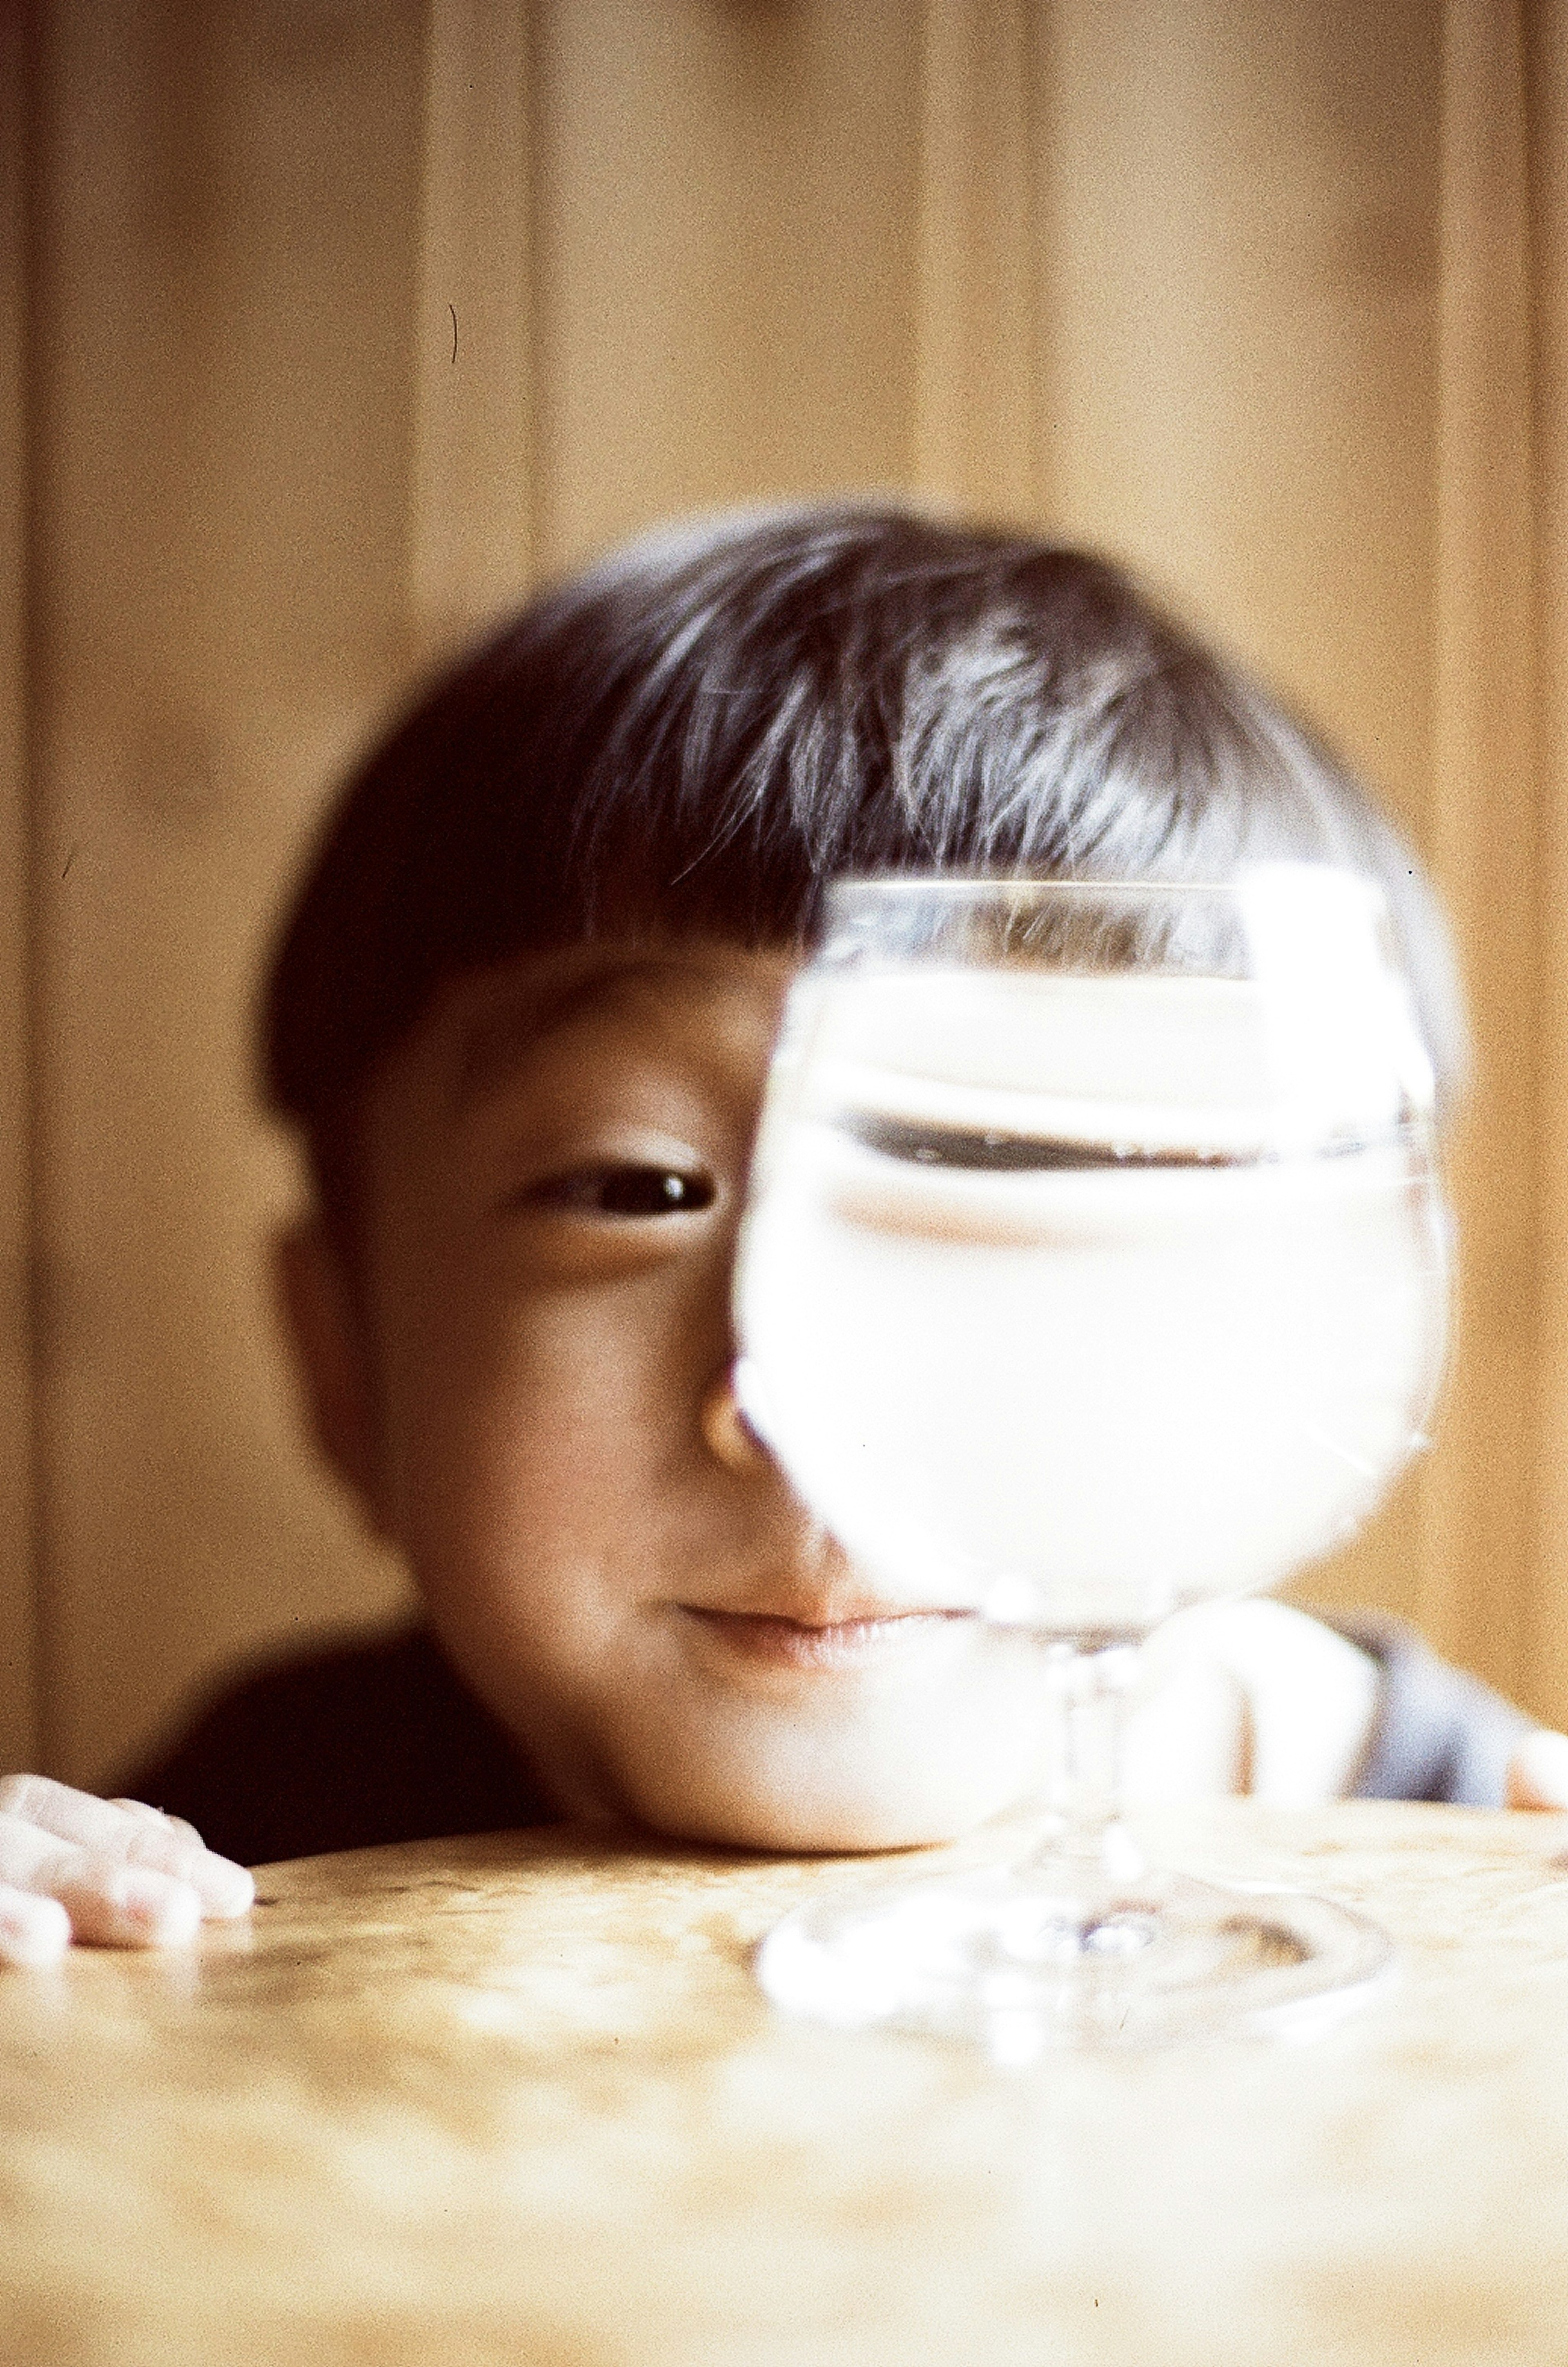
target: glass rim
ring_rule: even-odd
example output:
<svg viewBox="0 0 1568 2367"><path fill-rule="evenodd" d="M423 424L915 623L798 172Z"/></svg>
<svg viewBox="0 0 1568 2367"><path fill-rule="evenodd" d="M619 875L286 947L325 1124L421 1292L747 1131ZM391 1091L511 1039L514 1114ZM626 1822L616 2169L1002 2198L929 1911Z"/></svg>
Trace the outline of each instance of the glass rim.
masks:
<svg viewBox="0 0 1568 2367"><path fill-rule="evenodd" d="M1227 880L1140 878L1042 878L1035 873L847 873L829 883L827 893L830 900L855 894L962 894L989 891L1048 896L1087 897L1236 896L1248 885L1245 877ZM1348 878L1364 878L1369 876L1327 864L1311 866Z"/></svg>
<svg viewBox="0 0 1568 2367"><path fill-rule="evenodd" d="M1371 915L1386 922L1390 909L1384 885L1375 874L1360 866L1307 859L1267 858L1242 866L1230 879L1144 877L1059 878L1027 872L890 871L844 874L828 883L822 911L829 925L859 901L897 904L924 900L951 904L1011 901L1016 906L1107 902L1154 907L1161 903L1204 901L1242 913L1271 874L1316 875L1341 895L1348 889L1356 892Z"/></svg>

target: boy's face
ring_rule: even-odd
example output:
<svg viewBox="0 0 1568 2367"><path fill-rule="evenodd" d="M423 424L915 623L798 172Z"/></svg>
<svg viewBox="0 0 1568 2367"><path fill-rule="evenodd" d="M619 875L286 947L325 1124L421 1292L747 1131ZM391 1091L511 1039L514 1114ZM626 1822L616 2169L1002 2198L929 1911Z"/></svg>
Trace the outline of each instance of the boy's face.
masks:
<svg viewBox="0 0 1568 2367"><path fill-rule="evenodd" d="M320 1321L301 1327L307 1362L357 1373L359 1446L345 1456L375 1520L408 1556L447 1655L522 1742L562 1806L705 1840L790 1849L877 1847L946 1838L1013 1802L1037 1779L1045 1715L1041 1656L961 1613L897 1618L802 1510L780 1472L739 1424L730 1396L730 1278L747 1164L790 959L709 944L660 948L594 947L524 958L457 983L379 1073L368 1094L363 1272L338 1320L353 1337L324 1351Z"/></svg>

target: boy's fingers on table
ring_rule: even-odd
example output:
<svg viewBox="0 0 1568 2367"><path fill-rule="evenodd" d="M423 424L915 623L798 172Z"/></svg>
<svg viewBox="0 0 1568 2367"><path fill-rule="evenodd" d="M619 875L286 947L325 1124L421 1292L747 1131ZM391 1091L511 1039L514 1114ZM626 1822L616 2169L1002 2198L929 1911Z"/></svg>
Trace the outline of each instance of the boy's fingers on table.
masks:
<svg viewBox="0 0 1568 2367"><path fill-rule="evenodd" d="M248 1871L206 1850L197 1838L176 1829L138 1827L119 1854L128 1863L157 1870L188 1884L197 1893L204 1915L225 1920L245 1913L254 1902L254 1884Z"/></svg>
<svg viewBox="0 0 1568 2367"><path fill-rule="evenodd" d="M173 1816L141 1802L123 1797L116 1797L107 1802L108 1806L123 1810L142 1820L151 1822L180 1835L199 1848L205 1849L205 1844L196 1827L184 1818Z"/></svg>
<svg viewBox="0 0 1568 2367"><path fill-rule="evenodd" d="M202 1920L202 1902L192 1885L148 1867L83 1857L73 1866L62 1869L50 1886L51 1896L63 1907L76 1940L96 1944L130 1947L182 1946L195 1937Z"/></svg>
<svg viewBox="0 0 1568 2367"><path fill-rule="evenodd" d="M1568 1809L1568 1736L1544 1728L1526 1736L1514 1751L1508 1770L1507 1806L1515 1808L1546 1810Z"/></svg>
<svg viewBox="0 0 1568 2367"><path fill-rule="evenodd" d="M254 1900L254 1881L245 1870L207 1850L191 1826L141 1803L102 1800L41 1776L19 1775L0 1780L0 1837L12 1824L72 1845L99 1861L118 1861L155 1871L193 1887L205 1915L225 1920L243 1914ZM10 1870L5 1846L0 1846L0 1879L28 1881Z"/></svg>
<svg viewBox="0 0 1568 2367"><path fill-rule="evenodd" d="M202 1920L202 1900L193 1885L164 1871L128 1861L122 1854L98 1854L62 1840L22 1818L0 1813L0 1889L62 1909L69 1934L90 1942L127 1946L160 1946L182 1943L193 1937ZM32 1918L17 1908L17 1946L23 1950L58 1923L49 1915Z"/></svg>

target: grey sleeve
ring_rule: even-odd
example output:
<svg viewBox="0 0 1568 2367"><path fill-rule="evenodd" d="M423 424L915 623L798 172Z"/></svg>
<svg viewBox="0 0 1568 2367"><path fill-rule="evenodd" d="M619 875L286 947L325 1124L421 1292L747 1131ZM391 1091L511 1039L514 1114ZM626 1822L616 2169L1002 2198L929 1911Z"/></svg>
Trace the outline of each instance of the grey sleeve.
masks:
<svg viewBox="0 0 1568 2367"><path fill-rule="evenodd" d="M1517 1741L1533 1728L1534 1721L1483 1682L1443 1661L1407 1625L1379 1614L1315 1614L1373 1657L1382 1675L1379 1709L1369 1750L1350 1796L1425 1801L1489 1807L1505 1806L1508 1761Z"/></svg>

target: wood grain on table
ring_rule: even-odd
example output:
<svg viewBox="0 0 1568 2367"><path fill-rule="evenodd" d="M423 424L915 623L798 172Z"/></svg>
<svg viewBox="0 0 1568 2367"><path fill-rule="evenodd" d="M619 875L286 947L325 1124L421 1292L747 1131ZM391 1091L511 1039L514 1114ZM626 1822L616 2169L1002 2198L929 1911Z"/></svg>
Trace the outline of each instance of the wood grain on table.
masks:
<svg viewBox="0 0 1568 2367"><path fill-rule="evenodd" d="M35 2367L217 2367L217 2362L527 2362L527 2367L789 2367L1129 2361L1162 2367L1461 2367L1568 2361L1568 1874L1563 1821L1371 1803L1295 1816L1235 1805L1145 1823L1168 1857L1196 1871L1297 1881L1371 1911L1401 1943L1402 1977L1386 1997L1309 2044L1227 2042L1147 2055L1051 2056L1026 2073L998 2074L963 2048L889 2034L849 2036L783 2021L755 1989L747 1957L763 1930L815 1886L845 1881L845 1865L607 1844L567 1829L398 1847L264 1870L254 1919L165 1959L79 1950L56 1973L0 1976L0 2359Z"/></svg>

